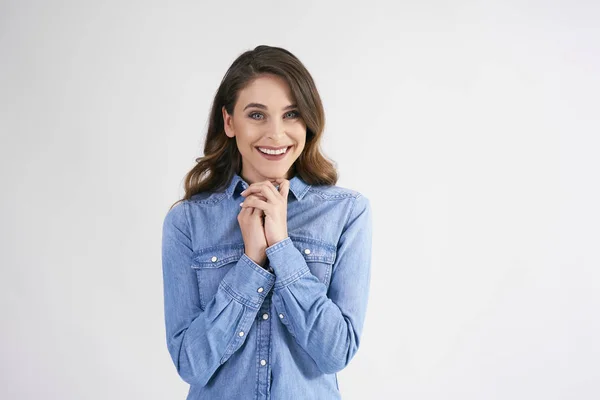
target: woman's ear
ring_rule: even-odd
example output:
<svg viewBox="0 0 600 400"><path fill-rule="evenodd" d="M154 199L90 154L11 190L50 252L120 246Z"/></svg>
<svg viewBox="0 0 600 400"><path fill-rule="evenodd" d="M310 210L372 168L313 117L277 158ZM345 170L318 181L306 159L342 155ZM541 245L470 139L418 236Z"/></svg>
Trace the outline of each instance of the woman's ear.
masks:
<svg viewBox="0 0 600 400"><path fill-rule="evenodd" d="M232 115L228 114L226 110L225 106L222 107L222 112L224 124L224 127L225 133L228 137L233 138L235 135L233 127Z"/></svg>

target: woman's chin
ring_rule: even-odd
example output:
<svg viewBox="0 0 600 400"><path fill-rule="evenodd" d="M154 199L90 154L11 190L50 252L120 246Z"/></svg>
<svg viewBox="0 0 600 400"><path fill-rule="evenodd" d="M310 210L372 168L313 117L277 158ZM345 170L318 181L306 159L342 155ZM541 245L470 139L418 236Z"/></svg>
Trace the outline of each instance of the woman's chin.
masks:
<svg viewBox="0 0 600 400"><path fill-rule="evenodd" d="M289 169L282 169L276 168L278 169L272 169L267 171L263 171L262 175L264 176L266 180L270 180L272 181L278 179L285 179L286 176Z"/></svg>

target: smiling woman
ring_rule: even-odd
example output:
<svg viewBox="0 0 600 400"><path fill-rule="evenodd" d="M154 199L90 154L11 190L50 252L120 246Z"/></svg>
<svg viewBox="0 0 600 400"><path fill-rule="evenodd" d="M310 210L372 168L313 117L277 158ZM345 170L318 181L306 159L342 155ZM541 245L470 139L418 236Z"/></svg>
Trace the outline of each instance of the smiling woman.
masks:
<svg viewBox="0 0 600 400"><path fill-rule="evenodd" d="M195 194L206 191L223 189L236 172L252 184L258 180L291 176L297 172L307 183L321 185L335 185L339 176L332 163L324 157L319 148L325 122L325 115L321 99L313 79L302 63L291 53L285 49L263 45L242 54L233 62L223 79L213 101L204 148L204 157L196 158L198 163L185 177L185 196L179 201L188 200ZM275 150L285 147L292 152L282 157L263 157L259 148ZM265 160L277 161L284 160L280 163L265 163Z"/></svg>
<svg viewBox="0 0 600 400"><path fill-rule="evenodd" d="M306 125L299 113L289 86L284 78L273 74L265 74L258 77L240 91L232 116L223 105L222 109L225 131L228 137L236 138L237 146L242 156L242 168L241 175L251 182L255 182L276 177L282 177L289 178L292 171L290 167L303 151L305 145Z"/></svg>
<svg viewBox="0 0 600 400"><path fill-rule="evenodd" d="M225 74L213 101L203 155L185 178L185 197L173 205L166 215L163 225L162 256L167 347L180 377L190 385L188 399L234 398L281 399L302 396L308 399L341 399L336 373L346 367L358 350L364 322L370 285L372 220L370 202L362 193L336 185L337 171L318 149L325 121L323 107L313 79L301 62L288 50L263 45L240 55Z"/></svg>

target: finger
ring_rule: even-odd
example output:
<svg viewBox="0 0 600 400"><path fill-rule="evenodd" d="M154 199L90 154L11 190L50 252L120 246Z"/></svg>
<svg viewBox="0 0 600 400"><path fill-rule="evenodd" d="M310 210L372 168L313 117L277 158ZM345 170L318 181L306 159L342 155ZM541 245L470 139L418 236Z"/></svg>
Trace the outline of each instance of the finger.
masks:
<svg viewBox="0 0 600 400"><path fill-rule="evenodd" d="M247 195L252 194L259 195L265 197L266 200L270 200L268 196L268 192L265 192L264 182L260 182L262 183L257 183L251 184L248 188L240 193L244 196L249 196Z"/></svg>
<svg viewBox="0 0 600 400"><path fill-rule="evenodd" d="M262 210L258 208L253 208L253 216L257 217L262 220L264 214L263 210Z"/></svg>
<svg viewBox="0 0 600 400"><path fill-rule="evenodd" d="M287 200L289 192L290 182L288 179L282 178L278 178L275 180L279 185L278 193Z"/></svg>
<svg viewBox="0 0 600 400"><path fill-rule="evenodd" d="M271 192L273 196L273 200L271 201L275 201L280 198L280 193L277 188L276 188L274 183L269 180L264 182L265 187Z"/></svg>
<svg viewBox="0 0 600 400"><path fill-rule="evenodd" d="M253 207L250 207L249 210L251 210L251 215L253 220L257 221L262 225L264 225L264 218L265 214L264 213L261 209Z"/></svg>
<svg viewBox="0 0 600 400"><path fill-rule="evenodd" d="M267 201L267 198L261 193L257 193L259 192L252 194L254 196L264 201Z"/></svg>
<svg viewBox="0 0 600 400"><path fill-rule="evenodd" d="M243 207L253 207L258 208L262 210L266 213L267 213L271 206L267 202L260 199L254 195L251 195L246 198L241 205Z"/></svg>
<svg viewBox="0 0 600 400"><path fill-rule="evenodd" d="M280 192L275 186L275 184L270 181L267 181L266 184L276 198L280 196L281 193ZM282 185L280 184L279 184L280 186Z"/></svg>
<svg viewBox="0 0 600 400"><path fill-rule="evenodd" d="M285 180L279 184L279 192L287 202L289 192L290 184L289 180Z"/></svg>
<svg viewBox="0 0 600 400"><path fill-rule="evenodd" d="M260 200L266 201L266 198L260 194L257 193L257 194L246 195L248 196L246 198L241 200L240 205L242 208L246 208L244 206L254 207L249 204L246 202L248 198L252 197L262 199Z"/></svg>
<svg viewBox="0 0 600 400"><path fill-rule="evenodd" d="M267 198L263 195L260 193L254 193L247 196L250 197L250 196L263 201L268 203Z"/></svg>
<svg viewBox="0 0 600 400"><path fill-rule="evenodd" d="M243 220L247 219L251 214L252 209L250 208L244 208L242 207L239 214L238 213L238 218L242 219Z"/></svg>
<svg viewBox="0 0 600 400"><path fill-rule="evenodd" d="M250 194L260 195L264 197L267 202L275 203L279 194L274 186L268 181L262 182L253 184L243 191L241 195L247 196Z"/></svg>

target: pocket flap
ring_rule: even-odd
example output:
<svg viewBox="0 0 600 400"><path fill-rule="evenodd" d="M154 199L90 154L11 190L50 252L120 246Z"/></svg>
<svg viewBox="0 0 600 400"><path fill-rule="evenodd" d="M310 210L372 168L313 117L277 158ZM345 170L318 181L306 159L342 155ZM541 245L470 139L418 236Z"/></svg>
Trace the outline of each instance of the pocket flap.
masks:
<svg viewBox="0 0 600 400"><path fill-rule="evenodd" d="M317 261L332 264L335 262L336 254L336 247L316 239L294 236L290 236L290 238L294 244L294 245L301 253L304 257L306 261Z"/></svg>
<svg viewBox="0 0 600 400"><path fill-rule="evenodd" d="M229 263L238 261L244 253L244 243L233 245L227 245L213 246L201 249L194 253L192 260L192 268L198 269L203 268L218 268Z"/></svg>

